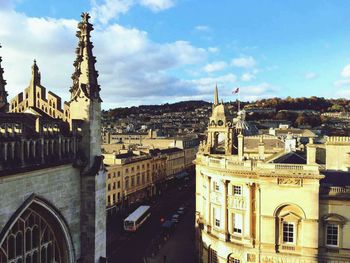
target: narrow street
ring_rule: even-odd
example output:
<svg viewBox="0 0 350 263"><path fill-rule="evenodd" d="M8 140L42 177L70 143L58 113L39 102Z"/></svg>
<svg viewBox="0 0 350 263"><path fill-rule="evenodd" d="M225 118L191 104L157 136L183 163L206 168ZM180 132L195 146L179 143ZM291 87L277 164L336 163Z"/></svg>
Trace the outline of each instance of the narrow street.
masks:
<svg viewBox="0 0 350 263"><path fill-rule="evenodd" d="M188 258L194 258L194 213L195 201L194 197L195 187L195 181L193 176L187 187L180 190L176 187L170 188L160 196L152 206L151 204L151 216L145 224L135 233L129 233L124 231L122 227L122 220L120 217L110 218L107 225L107 254L108 262L123 263L143 263L145 257L150 258L155 247L159 248L158 244L162 242L161 247L166 246L169 241L184 227L186 228L185 232L193 234L193 249L188 250L193 252L193 257L188 255L188 251L180 249L178 243L176 249L179 251L184 251L184 252ZM188 204L187 212L176 228L175 233L171 236L170 240L164 243L164 241L161 237L161 218L170 219L180 206L185 203ZM180 254L179 257L183 258Z"/></svg>

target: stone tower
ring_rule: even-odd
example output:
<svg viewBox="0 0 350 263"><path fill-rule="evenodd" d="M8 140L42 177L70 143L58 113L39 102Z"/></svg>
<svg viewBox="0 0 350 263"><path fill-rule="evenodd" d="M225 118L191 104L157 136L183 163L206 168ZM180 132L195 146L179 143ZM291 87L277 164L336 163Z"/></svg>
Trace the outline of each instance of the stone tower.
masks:
<svg viewBox="0 0 350 263"><path fill-rule="evenodd" d="M3 69L1 66L2 59L0 55L0 112L7 112L8 110L8 106L7 97L8 95L5 89L6 83L6 82L3 77L4 70ZM1 49L1 44L0 47Z"/></svg>
<svg viewBox="0 0 350 263"><path fill-rule="evenodd" d="M106 235L105 230L106 226L105 203L105 174L102 160L101 149L101 134L100 130L101 120L101 107L100 88L97 80L98 74L95 68L95 64L96 60L92 52L93 45L90 40L90 33L93 29L92 25L88 22L90 17L88 13L81 13L82 20L78 25L78 30L76 35L78 38L78 46L76 50L77 57L74 63L75 70L72 76L73 84L70 90L71 94L70 107L70 121L71 129L74 129L74 120L81 120L82 137L82 141L77 152L77 160L75 165L81 168L81 192L82 190L81 219L81 253L83 262L99 262L100 257L105 257L106 253Z"/></svg>
<svg viewBox="0 0 350 263"><path fill-rule="evenodd" d="M214 92L214 100L212 114L209 120L208 133L208 138L205 146L207 153L218 154L232 154L234 146L234 132L232 126L232 119L228 112L227 108L223 103L219 103L218 89L216 85Z"/></svg>

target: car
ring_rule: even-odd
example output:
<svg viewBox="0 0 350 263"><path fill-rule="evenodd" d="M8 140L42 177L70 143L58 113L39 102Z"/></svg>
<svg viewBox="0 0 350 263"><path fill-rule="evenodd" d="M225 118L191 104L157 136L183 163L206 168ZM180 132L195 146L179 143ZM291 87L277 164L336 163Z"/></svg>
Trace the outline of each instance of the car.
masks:
<svg viewBox="0 0 350 263"><path fill-rule="evenodd" d="M174 214L171 219L172 222L178 223L180 220L180 215L178 214Z"/></svg>
<svg viewBox="0 0 350 263"><path fill-rule="evenodd" d="M161 226L161 227L163 234L169 234L173 232L175 227L175 222L174 222L170 220L166 220Z"/></svg>
<svg viewBox="0 0 350 263"><path fill-rule="evenodd" d="M181 215L185 214L186 209L184 209L186 208L182 206L178 208L177 213L177 214Z"/></svg>

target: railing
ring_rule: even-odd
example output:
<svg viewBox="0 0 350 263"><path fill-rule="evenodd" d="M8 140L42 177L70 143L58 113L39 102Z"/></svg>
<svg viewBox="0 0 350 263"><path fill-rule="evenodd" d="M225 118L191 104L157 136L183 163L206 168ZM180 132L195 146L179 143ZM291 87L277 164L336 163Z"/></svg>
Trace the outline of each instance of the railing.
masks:
<svg viewBox="0 0 350 263"><path fill-rule="evenodd" d="M220 157L220 158L213 156L207 156L203 155L199 157L201 163L207 165L208 167L219 168L227 170L249 171L260 170L258 171L269 170L281 170L296 171L301 172L299 171L307 172L318 173L320 168L318 165L307 165L289 164L267 163L257 161L253 160L239 161L238 156L234 156Z"/></svg>
<svg viewBox="0 0 350 263"><path fill-rule="evenodd" d="M296 247L291 245L281 245L281 250L286 251L294 251L292 252L296 251Z"/></svg>
<svg viewBox="0 0 350 263"><path fill-rule="evenodd" d="M275 164L275 169L278 170L304 170L304 166L302 165L286 164Z"/></svg>
<svg viewBox="0 0 350 263"><path fill-rule="evenodd" d="M245 210L246 208L246 198L241 196L228 196L227 198L227 202L228 208L241 210Z"/></svg>
<svg viewBox="0 0 350 263"><path fill-rule="evenodd" d="M343 143L343 142L350 143L350 137L348 136L329 136L331 137L327 137L326 141L328 142Z"/></svg>
<svg viewBox="0 0 350 263"><path fill-rule="evenodd" d="M350 189L346 189L345 187L331 187L330 189L330 193L334 192L335 193L345 193L349 192L350 194Z"/></svg>

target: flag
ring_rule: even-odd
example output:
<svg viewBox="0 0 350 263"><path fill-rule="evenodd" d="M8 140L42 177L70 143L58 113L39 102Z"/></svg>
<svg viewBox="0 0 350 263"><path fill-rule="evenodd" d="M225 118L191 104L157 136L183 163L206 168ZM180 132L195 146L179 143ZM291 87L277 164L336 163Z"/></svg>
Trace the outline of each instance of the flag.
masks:
<svg viewBox="0 0 350 263"><path fill-rule="evenodd" d="M239 92L239 87L236 88L236 89L232 91L232 94L238 94Z"/></svg>

